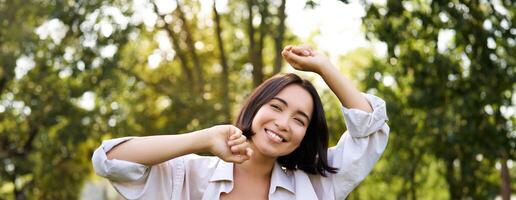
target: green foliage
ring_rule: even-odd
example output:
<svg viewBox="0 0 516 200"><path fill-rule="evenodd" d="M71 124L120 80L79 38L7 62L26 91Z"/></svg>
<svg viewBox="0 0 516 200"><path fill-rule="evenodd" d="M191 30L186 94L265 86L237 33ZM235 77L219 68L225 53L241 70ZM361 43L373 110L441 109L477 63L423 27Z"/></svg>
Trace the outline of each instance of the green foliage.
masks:
<svg viewBox="0 0 516 200"><path fill-rule="evenodd" d="M246 1L229 1L227 11L220 11L222 30L221 34L228 64L229 76L223 77L212 16L199 14L203 5L198 1L180 1L186 21L182 21L177 10L158 15L155 25L132 19L137 13L132 1L122 0L102 1L0 1L0 132L0 199L77 199L83 182L91 175L90 155L103 139L134 135L177 134L233 121L241 105L253 86L253 66L250 61ZM490 199L499 194L500 172L494 166L504 160L515 158L514 116L504 115L505 110L513 106L515 52L514 45L514 3L506 1L499 2L389 1L384 5L368 4L364 24L370 39L385 42L388 48L387 64L367 49L359 49L341 58L338 64L362 89L384 98L388 103L391 131L388 148L370 176L351 194L350 199L400 199L411 198L436 199L459 198ZM265 78L273 73L275 32L279 23L278 1L255 0L254 10L266 13L254 12L253 16L264 22L262 54ZM331 134L330 142L333 146L345 129L338 100L328 89L321 89L321 93ZM66 30L61 37L45 36L41 32L48 23ZM24 75L16 71L23 61L32 62L34 67ZM194 66L194 53L198 58L204 78L202 85ZM293 34L286 31L282 44L299 43ZM228 78L229 91L227 101L222 90L222 78ZM148 60L155 55L161 56L161 62L151 67ZM447 43L440 43L439 38L447 33L453 36ZM230 119L223 113L225 103L231 107ZM316 7L319 1L307 1L307 7ZM148 9L155 13L151 2L143 2ZM189 49L188 37L192 38L195 49ZM176 34L179 43L174 43L170 34ZM180 61L181 51L189 63ZM161 47L166 43L173 47L167 50ZM156 40L164 34L168 40ZM88 96L91 106L84 103ZM187 34L183 23L190 29Z"/></svg>
<svg viewBox="0 0 516 200"><path fill-rule="evenodd" d="M373 174L358 190L371 192L371 188L385 188L380 194L394 194L389 198L421 198L440 199L444 198L459 199L465 198L482 199L491 199L500 194L501 181L500 170L495 169L495 164L515 158L516 140L513 129L515 117L504 112L515 105L512 99L515 87L514 28L512 28L514 14L514 3L506 1L495 2L459 1L388 1L386 5L368 4L364 22L368 38L385 42L388 48L387 63L379 60L374 61L368 71L364 82L367 88L376 88L370 91L379 94L387 101L390 115L391 136L388 149ZM385 198L369 192L361 192L353 198ZM447 189L448 195L442 195ZM383 181L390 183L387 187Z"/></svg>
<svg viewBox="0 0 516 200"><path fill-rule="evenodd" d="M0 1L0 117L0 199L77 199L84 180L92 173L90 155L103 139L134 135L178 134L232 121L224 116L219 57L211 13L199 14L202 5L197 1L181 1L181 7L185 15L185 21L180 20L177 6L175 12L158 15L157 24L146 24L142 21L131 21L143 7L133 7L133 1L114 0L106 1ZM247 5L242 1L231 1L226 12L221 12L222 36L229 67L229 103L234 117L244 99L251 91L253 78L249 66L246 22L248 14L239 10ZM266 16L266 31L264 35L263 55L274 55L272 30L279 22L277 18L277 5L264 2L254 7L267 5L271 15ZM198 74L191 65L194 53L198 56L204 78L203 86L185 76L185 70L193 70L197 82ZM265 77L270 76L273 67L273 56L263 57ZM34 64L24 75L14 71L20 69L20 57ZM41 34L46 24L50 24L47 28L64 31L62 36ZM153 55L160 55L162 59L157 66L150 67L149 58ZM183 69L178 49L188 57L188 66ZM178 35L179 45L174 47L169 30ZM283 42L289 43L296 38L287 30ZM188 49L187 35L191 38L196 48L192 51ZM152 1L143 4L151 9L150 15L154 14ZM161 48L166 42L173 48L167 51ZM168 40L157 40L163 33ZM191 29L186 34L183 23ZM195 87L202 88L202 93L198 93Z"/></svg>

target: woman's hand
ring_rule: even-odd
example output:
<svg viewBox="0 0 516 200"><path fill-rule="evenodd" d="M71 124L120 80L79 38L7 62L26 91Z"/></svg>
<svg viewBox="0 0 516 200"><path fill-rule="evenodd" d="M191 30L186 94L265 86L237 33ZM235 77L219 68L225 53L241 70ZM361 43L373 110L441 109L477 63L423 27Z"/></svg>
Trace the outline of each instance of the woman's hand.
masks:
<svg viewBox="0 0 516 200"><path fill-rule="evenodd" d="M232 125L218 125L207 129L211 144L209 150L212 154L227 162L242 163L247 160L249 160L253 152L247 139L242 133L242 131L236 127Z"/></svg>
<svg viewBox="0 0 516 200"><path fill-rule="evenodd" d="M324 68L333 67L333 66L329 60L324 54L314 50L308 45L304 45L296 46L288 45L282 50L282 55L287 62L293 67L298 70L305 71L310 71L316 73L320 75Z"/></svg>

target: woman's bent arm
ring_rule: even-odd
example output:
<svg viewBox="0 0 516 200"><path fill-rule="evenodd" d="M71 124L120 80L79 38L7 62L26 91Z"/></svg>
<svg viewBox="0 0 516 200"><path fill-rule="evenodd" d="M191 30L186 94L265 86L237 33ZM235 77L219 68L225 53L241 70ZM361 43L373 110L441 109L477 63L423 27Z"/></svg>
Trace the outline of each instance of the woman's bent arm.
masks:
<svg viewBox="0 0 516 200"><path fill-rule="evenodd" d="M209 152L227 162L241 163L249 159L252 153L247 138L243 135L241 130L232 125L218 125L209 128L189 133L177 135L165 135L134 138L116 146L107 153L107 158L110 159L124 160L149 166L161 163L168 160L188 154L204 152Z"/></svg>
<svg viewBox="0 0 516 200"><path fill-rule="evenodd" d="M150 166L181 156L192 153L205 152L209 151L210 145L208 131L205 129L190 133L175 135L163 135L134 138L118 145L107 153L108 159L124 160Z"/></svg>

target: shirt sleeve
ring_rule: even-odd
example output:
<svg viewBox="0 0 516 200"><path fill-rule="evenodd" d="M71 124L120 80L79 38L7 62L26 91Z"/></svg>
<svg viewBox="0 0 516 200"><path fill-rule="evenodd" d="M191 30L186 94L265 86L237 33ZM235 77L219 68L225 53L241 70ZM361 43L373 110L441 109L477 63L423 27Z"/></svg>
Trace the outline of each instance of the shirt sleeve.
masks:
<svg viewBox="0 0 516 200"><path fill-rule="evenodd" d="M337 145L328 150L328 159L331 166L338 168L337 174L331 175L330 181L334 189L335 195L335 199L344 199L370 172L386 148L390 128L386 123L388 119L386 112L386 108L385 101L378 97L368 94L363 94L371 106L373 111L370 113L357 109L353 109L343 108L343 113L346 124L348 130L342 135Z"/></svg>
<svg viewBox="0 0 516 200"><path fill-rule="evenodd" d="M104 141L100 147L95 151L92 157L93 168L96 174L108 179L117 191L126 199L171 199L173 186L173 178L180 179L182 166L175 163L182 163L172 160L155 165L149 166L127 161L114 159L108 159L106 153L119 144L134 138L135 137L125 137ZM172 168L172 164L174 164L174 168Z"/></svg>

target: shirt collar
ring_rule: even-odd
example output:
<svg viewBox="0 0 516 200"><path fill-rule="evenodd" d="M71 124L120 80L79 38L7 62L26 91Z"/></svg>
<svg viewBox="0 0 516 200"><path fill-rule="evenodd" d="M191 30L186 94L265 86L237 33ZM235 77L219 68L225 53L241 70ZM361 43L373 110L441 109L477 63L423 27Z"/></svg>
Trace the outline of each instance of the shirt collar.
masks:
<svg viewBox="0 0 516 200"><path fill-rule="evenodd" d="M276 162L274 165L271 177L271 183L269 191L269 195L270 194L274 193L278 186L294 194L295 192L295 187L293 177L293 172L289 170L284 170L279 163ZM234 164L232 163L226 162L220 159L214 173L210 179L210 182L219 181L228 181L233 182L233 172Z"/></svg>
<svg viewBox="0 0 516 200"><path fill-rule="evenodd" d="M226 162L220 159L219 158L219 162L218 162L215 170L214 173L210 179L210 182L217 181L229 181L233 182L233 170L234 164L232 163Z"/></svg>
<svg viewBox="0 0 516 200"><path fill-rule="evenodd" d="M271 185L269 193L271 194L276 191L277 187L279 187L283 188L292 193L295 194L295 186L293 178L294 176L292 171L290 170L283 169L280 164L277 162L275 162L271 177Z"/></svg>

